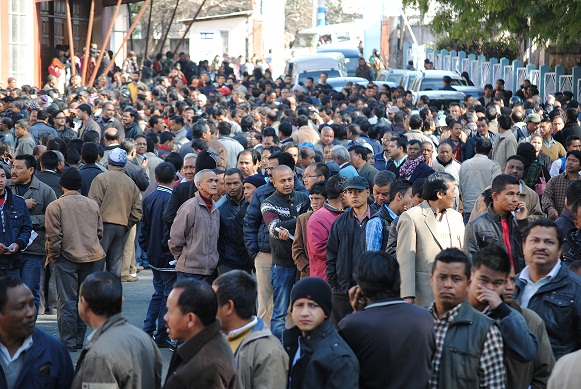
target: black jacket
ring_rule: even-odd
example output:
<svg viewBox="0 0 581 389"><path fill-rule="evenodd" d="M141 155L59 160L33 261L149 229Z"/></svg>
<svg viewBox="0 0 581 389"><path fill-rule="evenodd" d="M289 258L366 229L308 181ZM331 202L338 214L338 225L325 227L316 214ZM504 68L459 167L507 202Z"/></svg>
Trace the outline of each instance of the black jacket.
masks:
<svg viewBox="0 0 581 389"><path fill-rule="evenodd" d="M144 170L139 166L129 161L128 161L124 168L125 173L132 179L141 192L145 191L149 185L149 180Z"/></svg>
<svg viewBox="0 0 581 389"><path fill-rule="evenodd" d="M577 123L575 122L569 122L564 125L563 129L555 134L554 139L560 143L564 145L566 140L569 136L574 135L581 137L581 126L577 125Z"/></svg>
<svg viewBox="0 0 581 389"><path fill-rule="evenodd" d="M563 252L562 257L565 262L570 263L577 261L581 261L581 230L575 228L570 230L565 234L566 238L563 244Z"/></svg>
<svg viewBox="0 0 581 389"><path fill-rule="evenodd" d="M166 225L170 228L176 216L177 212L181 205L193 196L197 190L197 188L193 182L185 182L181 183L174 187L170 200L163 215L163 219Z"/></svg>
<svg viewBox="0 0 581 389"><path fill-rule="evenodd" d="M168 263L174 259L169 250L168 244L170 229L164 224L162 216L171 195L171 189L159 185L156 190L144 198L142 203L143 213L140 236L137 237L140 246L144 252L147 252L149 262L152 268L159 271L175 271L175 266L172 266Z"/></svg>
<svg viewBox="0 0 581 389"><path fill-rule="evenodd" d="M86 164L79 167L79 172L81 176L81 188L80 192L83 196L87 196L91 186L92 182L97 175L102 173L105 171L96 164Z"/></svg>
<svg viewBox="0 0 581 389"><path fill-rule="evenodd" d="M570 271L565 263L561 263L561 266L555 277L541 287L530 299L527 308L533 310L543 319L548 333L555 358L558 359L564 355L581 349L581 277ZM526 283L517 277L516 283L515 300L520 301Z"/></svg>
<svg viewBox="0 0 581 389"><path fill-rule="evenodd" d="M468 223L465 230L464 247L465 252L471 257L481 249L492 244L500 244L504 246L503 232L502 230L501 217L493 209L491 204L486 212ZM514 262L515 272L519 272L525 267L524 256L522 250L522 240L518 225L527 224L526 220L518 222L510 213L508 218L510 241L512 256Z"/></svg>
<svg viewBox="0 0 581 389"><path fill-rule="evenodd" d="M353 275L356 262L365 251L365 246L366 226L368 219L359 228L359 222L355 216L352 208L341 215L333 224L329 233L329 237L326 250L327 256L326 266L328 267L326 272L329 284L333 288L334 292L347 293L350 288L356 285Z"/></svg>
<svg viewBox="0 0 581 389"><path fill-rule="evenodd" d="M331 320L328 318L308 336L303 337L301 331L295 326L283 332L282 340L285 350L289 356L289 389L310 388L342 388L346 389L359 387L359 362L353 352L336 331ZM300 358L293 364L300 341Z"/></svg>
<svg viewBox="0 0 581 389"><path fill-rule="evenodd" d="M51 187L54 191L57 198L61 197L63 195L63 191L60 182L60 176L56 172L44 170L35 174L38 179L46 184Z"/></svg>
<svg viewBox="0 0 581 389"><path fill-rule="evenodd" d="M219 261L229 267L249 271L253 269L253 264L249 256L244 243L243 230L243 220L248 204L243 196L239 204L227 194L223 199L218 202L217 206L220 213L220 232L218 242Z"/></svg>

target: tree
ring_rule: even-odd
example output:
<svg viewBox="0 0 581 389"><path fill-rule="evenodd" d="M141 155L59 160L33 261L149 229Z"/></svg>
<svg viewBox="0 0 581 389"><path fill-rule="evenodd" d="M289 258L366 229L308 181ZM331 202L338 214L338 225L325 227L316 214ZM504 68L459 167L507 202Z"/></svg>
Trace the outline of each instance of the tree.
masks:
<svg viewBox="0 0 581 389"><path fill-rule="evenodd" d="M483 40L492 40L502 34L508 34L520 40L531 39L537 44L544 47L554 43L559 49L572 45L578 45L581 41L581 24L577 22L581 14L581 9L573 2L566 0L514 0L510 1L502 0L440 0L436 3L431 0L404 0L405 5L418 7L422 12L435 9L435 16L431 24L433 31L438 34L445 34L465 40L476 38Z"/></svg>

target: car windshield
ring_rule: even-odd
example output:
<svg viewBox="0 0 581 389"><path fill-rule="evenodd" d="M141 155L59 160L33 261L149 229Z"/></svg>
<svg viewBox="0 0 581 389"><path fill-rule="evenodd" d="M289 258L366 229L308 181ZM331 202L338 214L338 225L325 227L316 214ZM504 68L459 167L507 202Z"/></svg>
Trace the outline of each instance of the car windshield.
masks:
<svg viewBox="0 0 581 389"><path fill-rule="evenodd" d="M403 77L403 74L390 74L387 79L387 81L392 82L398 85L400 85Z"/></svg>
<svg viewBox="0 0 581 389"><path fill-rule="evenodd" d="M421 85L420 89L421 91L432 90L438 90L443 87L443 83L441 78L438 78L434 79L423 79ZM461 79L452 79L451 85L454 86L462 86L465 84L463 84Z"/></svg>
<svg viewBox="0 0 581 389"><path fill-rule="evenodd" d="M304 83L308 77L312 77L314 79L318 79L320 76L321 72L323 72L327 73L329 79L330 78L337 77L341 77L341 75L338 70L326 70L322 71L308 71L300 73L298 77L298 81Z"/></svg>
<svg viewBox="0 0 581 389"><path fill-rule="evenodd" d="M295 48L307 48L314 47L315 45L315 40L316 34L299 34L293 43L292 47Z"/></svg>
<svg viewBox="0 0 581 389"><path fill-rule="evenodd" d="M346 69L349 76L355 76L357 67L359 66L358 63L358 58L350 58L346 57L345 60Z"/></svg>

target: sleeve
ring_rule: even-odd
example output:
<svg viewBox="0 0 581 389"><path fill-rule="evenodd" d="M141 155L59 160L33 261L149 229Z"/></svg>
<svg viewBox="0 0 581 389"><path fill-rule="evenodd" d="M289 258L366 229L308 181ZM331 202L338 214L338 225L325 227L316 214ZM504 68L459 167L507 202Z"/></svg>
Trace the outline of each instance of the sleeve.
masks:
<svg viewBox="0 0 581 389"><path fill-rule="evenodd" d="M257 353L254 362L254 368L252 376L252 388L258 389L285 388L288 384L288 378L289 359L287 354L281 347L272 347L271 351Z"/></svg>
<svg viewBox="0 0 581 389"><path fill-rule="evenodd" d="M97 205L96 210L98 218L97 234L99 241L102 239L103 235L103 223L101 214L99 211L99 209Z"/></svg>
<svg viewBox="0 0 581 389"><path fill-rule="evenodd" d="M147 246L148 236L149 238L150 223L148 215L148 202L143 202L143 215L141 221L141 234L137 237L139 245L144 252L147 252L148 247Z"/></svg>
<svg viewBox="0 0 581 389"><path fill-rule="evenodd" d="M517 311L509 307L503 303L493 310L493 315L499 317L498 323L500 331L502 335L506 349L511 356L522 363L527 363L533 361L537 354L538 350L538 341L536 336L527 326L524 317Z"/></svg>
<svg viewBox="0 0 581 389"><path fill-rule="evenodd" d="M141 195L136 186L134 189L134 196L132 205L128 222L128 228L132 227L142 218L143 212L141 202Z"/></svg>
<svg viewBox="0 0 581 389"><path fill-rule="evenodd" d="M303 224L307 223L308 219L299 217L296 222L295 238L292 245L292 256L296 266L299 271L302 272L308 269L309 263L309 259L307 254L306 241L306 236L303 235L303 232L306 232L306 224L303 229Z"/></svg>
<svg viewBox="0 0 581 389"><path fill-rule="evenodd" d="M376 251L381 250L382 239L383 229L383 224L380 217L376 217L369 220L366 226L366 251Z"/></svg>
<svg viewBox="0 0 581 389"><path fill-rule="evenodd" d="M168 228L171 228L173 222L176 216L177 211L181 205L179 193L178 186L173 191L170 198L165 210L163 214L163 218L164 222Z"/></svg>
<svg viewBox="0 0 581 389"><path fill-rule="evenodd" d="M464 243L464 251L470 259L480 249L478 243L479 239L478 238L477 233L472 222L470 222L465 226Z"/></svg>
<svg viewBox="0 0 581 389"><path fill-rule="evenodd" d="M307 239L309 242L309 247L313 248L314 250L309 251L309 259L312 260L315 258L326 258L326 251L329 235L328 231L326 230L318 216L313 215L309 220L307 228Z"/></svg>
<svg viewBox="0 0 581 389"><path fill-rule="evenodd" d="M327 389L352 389L359 388L359 362L353 355L342 355L333 360L329 365L330 367L329 378L324 388Z"/></svg>
<svg viewBox="0 0 581 389"><path fill-rule="evenodd" d="M149 184L149 180L145 171L140 167L139 169L136 169L135 173L135 182L140 191L144 191L148 188Z"/></svg>
<svg viewBox="0 0 581 389"><path fill-rule="evenodd" d="M339 242L337 221L341 219L337 219L333 224L330 230L327 244L326 253L327 257L326 264L326 271L327 279L332 289L338 286L337 273L336 274L337 259L339 247Z"/></svg>
<svg viewBox="0 0 581 389"><path fill-rule="evenodd" d="M551 178L557 176L561 167L562 163L561 159L559 158L552 163L550 170L550 174Z"/></svg>
<svg viewBox="0 0 581 389"><path fill-rule="evenodd" d="M53 189L49 187L45 187L40 189L40 194L42 198L43 205L42 214L36 215L30 215L33 226L38 226L35 228L43 230L45 229L45 216L46 210L49 204L56 200L56 195Z"/></svg>
<svg viewBox="0 0 581 389"><path fill-rule="evenodd" d="M532 190L530 196L526 196L525 200L529 198L529 204L526 203L529 214L527 218L528 221L533 221L540 218L544 218L545 216L541 208L541 203L539 197L537 193Z"/></svg>
<svg viewBox="0 0 581 389"><path fill-rule="evenodd" d="M554 193L554 187L556 176L555 178L551 178L548 182L542 197L541 202L542 210L546 213L547 213L552 209L556 209L555 206L553 199Z"/></svg>
<svg viewBox="0 0 581 389"><path fill-rule="evenodd" d="M179 258L187 241L187 237L194 224L196 209L195 207L185 207L182 205L177 212L174 222L171 227L170 234L170 239L168 242L169 249L175 259Z"/></svg>
<svg viewBox="0 0 581 389"><path fill-rule="evenodd" d="M506 371L504 363L503 340L500 331L496 325L492 325L489 330L485 341L482 353L480 357L480 370L479 374L481 387L489 389L505 389Z"/></svg>
<svg viewBox="0 0 581 389"><path fill-rule="evenodd" d="M99 206L102 204L104 195L104 189L101 181L98 176L92 181L88 194L88 197L96 202Z"/></svg>
<svg viewBox="0 0 581 389"><path fill-rule="evenodd" d="M495 162L493 169L492 168L491 180L490 182L497 176L501 174L502 174L502 172L501 168L499 164Z"/></svg>
<svg viewBox="0 0 581 389"><path fill-rule="evenodd" d="M397 242L398 236L397 229L397 225L399 220L399 216L391 224L389 234L388 241L386 249L387 253L391 255L396 256Z"/></svg>
<svg viewBox="0 0 581 389"><path fill-rule="evenodd" d="M416 234L414 222L408 213L404 212L400 217L400 219L397 225L397 230L399 241L397 242L396 255L400 267L401 285L401 297L405 298L410 297L415 297L416 295L415 275L416 269Z"/></svg>
<svg viewBox="0 0 581 389"><path fill-rule="evenodd" d="M264 222L268 230L270 236L274 238L278 239L278 232L274 229L281 226L281 221L278 214L274 210L274 205L268 202L263 202L260 208Z"/></svg>
<svg viewBox="0 0 581 389"><path fill-rule="evenodd" d="M23 214L23 222L15 242L19 245L20 251L22 251L27 245L30 238L33 227L32 228L32 223L28 208L24 202L22 208Z"/></svg>
<svg viewBox="0 0 581 389"><path fill-rule="evenodd" d="M263 221L260 209L260 203L255 193L252 197L245 216L244 221L243 232L245 245L249 254L250 258L254 259L259 252L258 243L258 238L259 228Z"/></svg>
<svg viewBox="0 0 581 389"><path fill-rule="evenodd" d="M55 203L48 206L45 215L46 241L45 239L46 259L46 263L53 263L60 257L62 245L63 233L61 223L60 209L59 204Z"/></svg>
<svg viewBox="0 0 581 389"><path fill-rule="evenodd" d="M80 369L77 365L77 370L75 373L75 380L79 385L79 387L89 387L98 386L99 388L108 389L118 388L117 380L114 373L111 369L108 359L108 355L97 355L94 353L87 353L81 364Z"/></svg>
<svg viewBox="0 0 581 389"><path fill-rule="evenodd" d="M535 332L538 336L539 344L539 349L533 363L533 375L531 383L531 387L534 389L543 389L547 387L547 384L552 371L555 364L555 360L552 348L545 325L540 316L538 319L538 327Z"/></svg>

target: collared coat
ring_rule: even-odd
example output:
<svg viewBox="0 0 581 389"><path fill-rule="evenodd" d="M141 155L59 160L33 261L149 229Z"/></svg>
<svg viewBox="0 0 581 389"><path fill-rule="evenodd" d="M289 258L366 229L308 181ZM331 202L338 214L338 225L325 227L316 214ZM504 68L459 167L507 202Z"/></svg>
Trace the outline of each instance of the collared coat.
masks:
<svg viewBox="0 0 581 389"><path fill-rule="evenodd" d="M449 240L441 238L438 233L437 223L434 214L427 201L403 213L400 217L397 226L398 237L397 248L397 258L400 266L401 282L401 297L415 297L415 304L425 306L432 302L434 298L430 282L430 277L434 260L437 254L444 249L452 247L462 249L465 228L462 215L452 209L446 210L451 235Z"/></svg>

